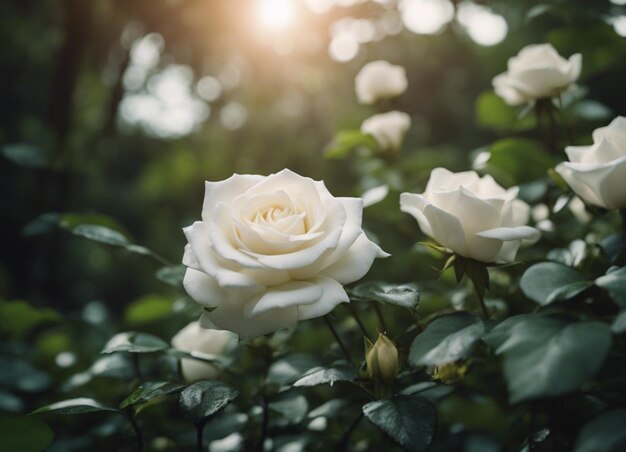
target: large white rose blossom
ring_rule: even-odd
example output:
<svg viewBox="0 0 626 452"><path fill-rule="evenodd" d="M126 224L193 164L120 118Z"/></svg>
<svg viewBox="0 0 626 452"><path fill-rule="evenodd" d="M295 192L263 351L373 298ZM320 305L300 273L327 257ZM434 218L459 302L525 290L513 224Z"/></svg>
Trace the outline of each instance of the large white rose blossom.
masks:
<svg viewBox="0 0 626 452"><path fill-rule="evenodd" d="M515 106L527 103L537 99L554 96L565 90L574 84L580 75L582 63L582 55L578 53L573 55L568 59L561 57L551 44L537 44L524 47L517 56L508 59L508 70L493 79L493 84L496 94L502 98L507 104Z"/></svg>
<svg viewBox="0 0 626 452"><path fill-rule="evenodd" d="M593 133L593 144L589 146L570 146L565 149L570 162L563 162L556 166L556 170L565 180L575 193L588 203L608 209L626 209L626 117L616 117L608 126L596 129Z"/></svg>
<svg viewBox="0 0 626 452"><path fill-rule="evenodd" d="M199 322L195 321L190 323L178 332L172 339L172 345L177 349L188 352L198 352L211 355L223 355L234 349L238 341L238 336L232 332L219 330L201 328ZM215 365L190 358L183 358L181 361L181 371L184 379L189 383L204 379L211 380L215 379L219 376L220 370Z"/></svg>
<svg viewBox="0 0 626 452"><path fill-rule="evenodd" d="M375 258L389 256L368 239L361 228L363 199L332 197L322 181L315 181L286 169L268 176L236 174L224 181L207 182L201 220L184 229L188 242L182 259L187 268L184 280L184 288L196 302L208 308L201 319L210 321L218 328L232 331L244 337L255 337L295 325L298 321L322 316L330 312L337 304L350 301L342 285L358 280L366 274Z"/></svg>
<svg viewBox="0 0 626 452"><path fill-rule="evenodd" d="M412 215L417 221L422 232L450 250L464 257L486 262L513 262L516 254L522 240L537 240L540 232L526 225L529 219L530 209L527 204L516 198L518 191L517 187L506 190L495 182L491 176L480 177L473 171L455 173L443 168L436 168L432 172L425 190L422 194L402 193L400 200L401 210Z"/></svg>
<svg viewBox="0 0 626 452"><path fill-rule="evenodd" d="M383 60L378 60L367 64L360 70L355 79L355 85L358 101L364 104L375 104L377 101L396 97L405 92L408 86L408 82L405 69L401 66L395 65Z"/></svg>
<svg viewBox="0 0 626 452"><path fill-rule="evenodd" d="M363 121L360 129L363 133L372 135L376 141L381 150L394 152L399 150L402 144L405 135L410 127L411 121L410 116L404 112L394 111L374 115Z"/></svg>

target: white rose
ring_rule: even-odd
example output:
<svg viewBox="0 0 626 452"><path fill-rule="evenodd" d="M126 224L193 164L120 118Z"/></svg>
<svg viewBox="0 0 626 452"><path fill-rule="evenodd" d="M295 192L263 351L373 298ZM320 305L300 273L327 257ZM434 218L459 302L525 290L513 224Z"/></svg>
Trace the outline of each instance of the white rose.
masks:
<svg viewBox="0 0 626 452"><path fill-rule="evenodd" d="M593 133L593 144L589 146L570 146L565 149L570 161L560 163L555 170L562 176L576 194L588 203L608 209L626 209L626 117L616 117L608 126L596 129Z"/></svg>
<svg viewBox="0 0 626 452"><path fill-rule="evenodd" d="M397 111L392 111L387 113L377 114L372 116L363 122L360 129L362 133L368 134L372 135L382 150L387 151L398 151L402 144L404 137L410 126L411 120L408 114Z"/></svg>
<svg viewBox="0 0 626 452"><path fill-rule="evenodd" d="M496 93L509 105L520 105L537 99L554 96L571 86L578 78L581 72L582 54L574 54L567 60L560 56L550 44L528 45L520 51L518 55L508 60L508 71L495 77L492 82Z"/></svg>
<svg viewBox="0 0 626 452"><path fill-rule="evenodd" d="M395 97L403 93L407 89L408 83L405 69L401 66L393 65L386 61L378 60L365 65L357 75L355 81L356 92L359 102L366 104L372 104L379 100L391 98Z"/></svg>
<svg viewBox="0 0 626 452"><path fill-rule="evenodd" d="M350 301L342 285L358 280L366 274L375 258L388 255L367 238L361 227L363 202L361 198L334 198L321 181L315 181L286 170L268 176L236 174L222 182L207 182L201 220L184 229L188 242L183 259L187 269L184 280L184 288L197 303L215 309L204 313L200 323L207 319L218 328L233 331L245 337L254 337L270 333L278 329L295 325L297 321L322 316L329 313L337 304Z"/></svg>
<svg viewBox="0 0 626 452"><path fill-rule="evenodd" d="M179 331L172 339L172 345L177 349L188 352L199 352L212 355L222 355L235 347L238 341L238 336L228 331L224 331L202 328L196 320L189 324ZM211 380L217 378L219 374L219 369L214 365L197 360L184 357L181 361L181 369L183 377L189 383L200 380L205 379Z"/></svg>
<svg viewBox="0 0 626 452"><path fill-rule="evenodd" d="M473 171L453 173L443 168L435 168L423 194L402 193L400 201L401 210L414 216L422 231L443 246L462 256L485 262L513 262L522 239L535 240L539 239L539 233L536 229L526 226L530 213L529 205L520 200L516 199L518 188L504 189L489 176L480 177Z"/></svg>

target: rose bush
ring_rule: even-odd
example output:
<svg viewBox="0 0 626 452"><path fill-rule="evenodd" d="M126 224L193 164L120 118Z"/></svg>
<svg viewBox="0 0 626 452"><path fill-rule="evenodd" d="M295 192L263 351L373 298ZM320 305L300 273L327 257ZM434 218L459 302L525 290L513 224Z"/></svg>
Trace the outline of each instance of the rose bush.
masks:
<svg viewBox="0 0 626 452"><path fill-rule="evenodd" d="M342 285L358 280L366 274L375 258L388 256L379 246L369 240L361 228L363 201L358 198L334 198L322 182L303 177L287 169L269 176L249 175L235 175L221 182L207 182L201 220L184 229L188 241L182 261L187 267L183 286L195 301L213 310L202 315L218 328L233 331L245 337L255 337L294 325L297 321L326 315L338 304L350 301Z"/></svg>
<svg viewBox="0 0 626 452"><path fill-rule="evenodd" d="M493 79L493 85L496 93L509 105L520 105L537 99L554 96L573 85L580 75L582 63L582 56L578 53L573 55L567 60L560 56L551 44L538 44L524 47L517 56L508 59L508 70Z"/></svg>
<svg viewBox="0 0 626 452"><path fill-rule="evenodd" d="M609 209L626 209L626 191L624 183L626 179L626 117L617 117L607 126L596 129L593 133L593 144L589 146L568 146L565 150L570 162L562 162L556 167L556 171L562 176L574 192L590 204Z"/></svg>
<svg viewBox="0 0 626 452"><path fill-rule="evenodd" d="M382 151L386 151L395 152L399 150L402 144L404 137L410 126L411 122L410 116L405 113L396 111L389 112L375 115L363 121L360 129L363 133L372 135Z"/></svg>
<svg viewBox="0 0 626 452"><path fill-rule="evenodd" d="M234 349L238 341L238 336L232 332L220 330L201 328L199 322L195 321L190 323L173 336L171 341L173 346L180 350L188 352L198 352L217 356L225 354ZM184 379L188 382L192 382L204 379L212 380L218 377L220 372L219 368L212 364L189 358L181 358L181 371Z"/></svg>
<svg viewBox="0 0 626 452"><path fill-rule="evenodd" d="M372 104L378 101L395 97L403 93L408 88L408 82L405 69L402 66L394 65L386 61L378 60L367 64L360 70L355 79L355 87L358 100L364 104Z"/></svg>
<svg viewBox="0 0 626 452"><path fill-rule="evenodd" d="M432 171L425 190L422 194L402 193L400 200L401 210L412 215L417 221L422 232L443 246L464 257L472 258L484 262L509 262L513 261L522 240L537 240L540 234L536 229L526 226L530 213L529 205L516 198L518 191L516 187L506 190L495 182L491 176L480 177L473 171L453 173L443 168L437 168Z"/></svg>

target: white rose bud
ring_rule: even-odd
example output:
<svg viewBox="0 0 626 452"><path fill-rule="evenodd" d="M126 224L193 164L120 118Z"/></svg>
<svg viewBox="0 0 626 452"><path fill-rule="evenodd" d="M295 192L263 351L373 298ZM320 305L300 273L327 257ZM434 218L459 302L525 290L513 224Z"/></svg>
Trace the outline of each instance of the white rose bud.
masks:
<svg viewBox="0 0 626 452"><path fill-rule="evenodd" d="M417 221L423 233L437 241L441 245L464 257L484 262L513 262L522 239L536 241L540 236L539 231L526 225L529 219L530 209L526 203L516 198L518 191L517 187L506 190L496 183L491 176L480 177L473 171L453 173L443 168L436 168L432 172L423 194L402 193L400 200L401 210L412 215Z"/></svg>
<svg viewBox="0 0 626 452"><path fill-rule="evenodd" d="M368 373L373 379L388 383L394 380L399 371L398 362L398 352L395 344L385 335L380 332L377 340L373 345L368 338L364 338L365 342L365 353Z"/></svg>
<svg viewBox="0 0 626 452"><path fill-rule="evenodd" d="M388 113L377 114L372 116L363 122L360 129L362 133L368 134L372 135L378 144L381 150L394 152L399 150L402 144L404 137L410 126L411 120L408 114L397 111L386 112Z"/></svg>
<svg viewBox="0 0 626 452"><path fill-rule="evenodd" d="M378 60L365 65L357 75L355 81L356 94L359 101L364 104L372 104L380 100L397 97L407 89L408 83L405 69L401 66L393 65L386 61Z"/></svg>
<svg viewBox="0 0 626 452"><path fill-rule="evenodd" d="M493 78L493 84L496 94L502 98L508 105L520 105L538 99L557 95L574 84L580 75L582 62L582 55L578 53L573 55L567 60L560 56L551 44L528 45L520 51L518 55L508 59L508 71Z"/></svg>
<svg viewBox="0 0 626 452"><path fill-rule="evenodd" d="M593 133L593 144L589 146L570 146L565 149L570 161L560 163L555 170L561 175L577 195L590 204L609 209L626 209L626 117L616 117L608 126L596 129Z"/></svg>
<svg viewBox="0 0 626 452"><path fill-rule="evenodd" d="M224 331L202 328L196 320L189 324L178 332L172 339L172 344L174 348L188 352L198 352L213 355L222 355L235 347L238 341L238 336L228 331ZM202 379L213 380L219 376L219 368L212 364L189 358L183 358L181 361L181 368L184 380L190 383Z"/></svg>
<svg viewBox="0 0 626 452"><path fill-rule="evenodd" d="M235 174L225 181L207 182L201 220L184 229L188 241L182 263L188 267L184 279L184 287L191 297L201 305L215 309L204 314L200 321L210 321L216 328L229 330L245 337L256 337L295 325L298 321L327 315L337 304L350 301L342 285L359 280L367 273L375 258L389 256L369 240L362 230L363 199L333 197L322 182L303 177L288 170L267 176Z"/></svg>

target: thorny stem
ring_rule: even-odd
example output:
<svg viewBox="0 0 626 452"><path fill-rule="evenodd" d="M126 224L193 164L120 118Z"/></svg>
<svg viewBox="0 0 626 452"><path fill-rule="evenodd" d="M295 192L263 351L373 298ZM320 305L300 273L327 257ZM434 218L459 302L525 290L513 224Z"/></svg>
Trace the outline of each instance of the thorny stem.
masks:
<svg viewBox="0 0 626 452"><path fill-rule="evenodd" d="M329 329L334 337L337 343L342 350L346 358L349 362L353 362L350 354L347 348L338 334L332 323L328 317L324 315L323 319Z"/></svg>

